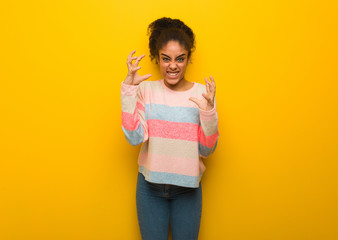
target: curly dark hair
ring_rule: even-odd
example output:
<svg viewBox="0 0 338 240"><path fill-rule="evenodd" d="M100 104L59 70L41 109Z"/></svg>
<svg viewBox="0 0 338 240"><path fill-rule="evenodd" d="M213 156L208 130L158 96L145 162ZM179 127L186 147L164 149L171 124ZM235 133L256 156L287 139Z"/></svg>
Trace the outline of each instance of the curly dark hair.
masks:
<svg viewBox="0 0 338 240"><path fill-rule="evenodd" d="M188 58L190 58L191 54L195 49L195 36L192 30L179 19L173 19L164 17L154 21L148 26L147 33L149 35L149 42L150 56L151 60L157 57L160 49L164 46L171 40L178 41L188 52Z"/></svg>

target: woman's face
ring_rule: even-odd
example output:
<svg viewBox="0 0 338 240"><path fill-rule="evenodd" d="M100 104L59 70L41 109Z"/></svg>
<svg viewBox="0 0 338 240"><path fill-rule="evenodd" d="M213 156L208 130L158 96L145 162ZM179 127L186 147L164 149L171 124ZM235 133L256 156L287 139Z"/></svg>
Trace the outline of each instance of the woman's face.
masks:
<svg viewBox="0 0 338 240"><path fill-rule="evenodd" d="M159 52L159 56L157 60L159 62L160 70L166 85L169 87L176 87L183 83L182 81L184 77L187 65L190 61L188 58L188 51L177 41L172 40L167 43Z"/></svg>

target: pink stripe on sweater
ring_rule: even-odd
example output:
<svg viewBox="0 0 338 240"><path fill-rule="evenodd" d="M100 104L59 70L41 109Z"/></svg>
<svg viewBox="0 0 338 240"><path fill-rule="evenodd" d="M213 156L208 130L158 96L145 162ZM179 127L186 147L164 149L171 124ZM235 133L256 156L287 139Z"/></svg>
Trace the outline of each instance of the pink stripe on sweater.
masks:
<svg viewBox="0 0 338 240"><path fill-rule="evenodd" d="M136 103L136 108L133 114L128 113L126 112L122 112L122 126L126 129L130 131L133 131L137 129L138 128L140 119L138 115L138 110L145 111L145 107L139 102Z"/></svg>
<svg viewBox="0 0 338 240"><path fill-rule="evenodd" d="M136 118L138 118L137 111L135 111L134 114L131 114L126 112L122 112L122 126L126 129L130 131L133 131L137 129L139 125L140 120Z"/></svg>
<svg viewBox="0 0 338 240"><path fill-rule="evenodd" d="M200 162L199 158L192 159L162 155L157 154L153 154L149 157L147 153L141 153L139 156L138 164L146 168L151 171L175 173L180 174L192 176L199 176L201 170L205 170L204 164ZM151 158L152 159L148 159L148 157Z"/></svg>
<svg viewBox="0 0 338 240"><path fill-rule="evenodd" d="M200 143L204 146L211 148L214 146L218 138L219 134L218 130L215 134L209 136L205 136L204 131L203 133L201 126L199 131L200 133Z"/></svg>
<svg viewBox="0 0 338 240"><path fill-rule="evenodd" d="M142 102L141 104L139 101L137 101L136 106L137 109L142 111L145 112L145 108L143 104L142 106Z"/></svg>
<svg viewBox="0 0 338 240"><path fill-rule="evenodd" d="M172 122L161 120L157 120L153 119L147 121L149 134L149 137L160 137L164 138L177 139L197 142L198 140L198 129L199 125L191 123L184 123Z"/></svg>

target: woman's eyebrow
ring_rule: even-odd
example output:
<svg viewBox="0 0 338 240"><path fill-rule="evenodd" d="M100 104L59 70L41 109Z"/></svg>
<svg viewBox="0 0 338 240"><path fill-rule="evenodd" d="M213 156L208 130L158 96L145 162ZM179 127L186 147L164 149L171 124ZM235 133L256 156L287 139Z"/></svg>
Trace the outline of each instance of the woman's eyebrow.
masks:
<svg viewBox="0 0 338 240"><path fill-rule="evenodd" d="M181 57L187 54L184 54L186 53L182 54L176 57L177 58ZM169 56L163 53L160 54L163 55L169 58L171 58Z"/></svg>

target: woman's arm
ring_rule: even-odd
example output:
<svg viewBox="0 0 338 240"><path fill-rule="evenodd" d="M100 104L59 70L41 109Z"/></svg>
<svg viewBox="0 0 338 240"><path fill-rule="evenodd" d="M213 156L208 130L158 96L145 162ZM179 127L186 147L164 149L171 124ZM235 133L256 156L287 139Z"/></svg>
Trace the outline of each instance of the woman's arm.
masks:
<svg viewBox="0 0 338 240"><path fill-rule="evenodd" d="M130 144L135 146L147 140L148 138L148 128L145 119L145 110L143 96L142 92L140 88L140 83L149 78L151 74L140 76L137 72L141 67L137 65L145 55L141 55L140 57L135 57L131 56L135 53L134 49L129 55L127 60L128 72L126 79L122 82L121 86L121 90L122 128L123 131L127 140ZM131 62L136 59L135 63Z"/></svg>
<svg viewBox="0 0 338 240"><path fill-rule="evenodd" d="M122 120L122 129L128 142L132 145L135 146L147 140L148 138L148 130L147 125L145 119L145 111L143 99L141 92L138 85L129 85L122 82L121 87L121 98Z"/></svg>
<svg viewBox="0 0 338 240"><path fill-rule="evenodd" d="M216 109L216 102L215 97L216 87L215 82L212 76L210 76L211 82L205 77L206 87L206 93L202 94L203 98L200 100L191 96L190 100L197 104L199 108L200 118L200 122L201 124L199 128L199 152L200 156L204 157L208 157L209 155L213 153L216 148L218 140L219 135L218 126L218 117Z"/></svg>

